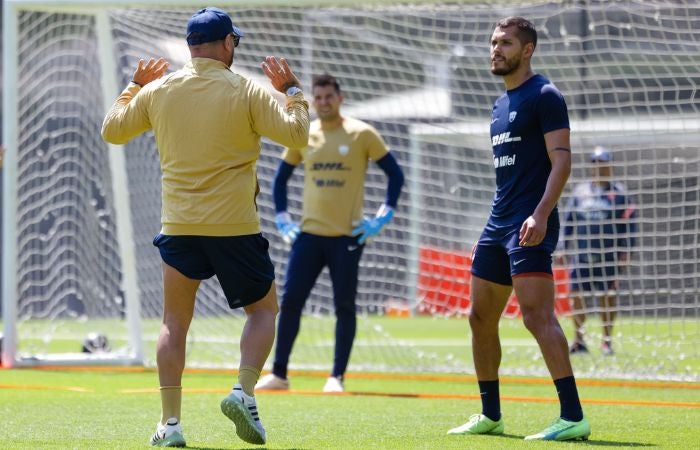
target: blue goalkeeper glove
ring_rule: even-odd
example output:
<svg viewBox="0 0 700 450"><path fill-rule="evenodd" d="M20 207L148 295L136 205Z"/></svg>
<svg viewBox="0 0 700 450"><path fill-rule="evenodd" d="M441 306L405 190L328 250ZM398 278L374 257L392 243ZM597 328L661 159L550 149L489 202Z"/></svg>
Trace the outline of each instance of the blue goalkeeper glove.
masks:
<svg viewBox="0 0 700 450"><path fill-rule="evenodd" d="M293 222L289 213L285 211L276 214L275 221L276 227L285 242L290 245L294 243L300 232L300 229L297 223Z"/></svg>
<svg viewBox="0 0 700 450"><path fill-rule="evenodd" d="M393 208L385 204L380 207L374 218L370 218L364 217L357 227L352 230L352 236L360 236L357 243L361 245L366 243L369 244L375 236L379 234L383 227L387 225L391 220L393 218L394 212Z"/></svg>

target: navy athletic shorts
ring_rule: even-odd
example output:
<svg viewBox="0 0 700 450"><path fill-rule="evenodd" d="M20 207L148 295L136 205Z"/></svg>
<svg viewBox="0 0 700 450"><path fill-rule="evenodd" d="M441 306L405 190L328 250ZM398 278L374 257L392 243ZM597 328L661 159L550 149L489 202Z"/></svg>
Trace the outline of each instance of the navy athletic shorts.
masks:
<svg viewBox="0 0 700 450"><path fill-rule="evenodd" d="M571 290L575 292L600 292L615 291L617 288L617 278L618 272L616 260L616 255L613 251L606 253L584 253L579 255L576 259L575 266L570 273L570 282Z"/></svg>
<svg viewBox="0 0 700 450"><path fill-rule="evenodd" d="M539 245L531 247L520 247L519 242L519 234L522 223L504 226L496 226L488 222L473 251L471 273L475 276L495 283L512 286L512 278L519 276L539 276L552 277L552 254L556 246L559 235L558 218L551 216L548 225L545 237Z"/></svg>
<svg viewBox="0 0 700 450"><path fill-rule="evenodd" d="M269 242L260 234L224 237L206 236L172 236L157 234L152 243L159 248L163 261L190 279L204 280L216 276L232 309L249 305L263 298L268 292L275 278L274 267L269 256Z"/></svg>

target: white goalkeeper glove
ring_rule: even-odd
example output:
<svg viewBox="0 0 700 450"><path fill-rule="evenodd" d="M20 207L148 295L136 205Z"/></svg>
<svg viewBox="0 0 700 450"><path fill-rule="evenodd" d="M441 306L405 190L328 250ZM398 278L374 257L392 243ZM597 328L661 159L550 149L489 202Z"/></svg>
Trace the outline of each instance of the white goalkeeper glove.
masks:
<svg viewBox="0 0 700 450"><path fill-rule="evenodd" d="M370 244L374 237L378 235L382 228L390 222L394 214L393 208L385 204L383 204L378 210L374 218L370 218L364 217L356 228L351 231L352 236L360 236L358 240L358 244Z"/></svg>
<svg viewBox="0 0 700 450"><path fill-rule="evenodd" d="M293 222L290 215L287 211L282 211L284 212L277 213L275 219L276 228L282 237L285 242L290 245L294 243L300 232L300 228L297 223Z"/></svg>

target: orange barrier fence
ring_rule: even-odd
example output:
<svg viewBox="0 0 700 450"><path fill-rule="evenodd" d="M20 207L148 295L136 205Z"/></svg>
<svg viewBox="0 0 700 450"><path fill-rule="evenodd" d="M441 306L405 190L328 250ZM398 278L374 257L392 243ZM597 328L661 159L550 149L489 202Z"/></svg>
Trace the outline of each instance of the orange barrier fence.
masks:
<svg viewBox="0 0 700 450"><path fill-rule="evenodd" d="M419 262L418 289L419 301L417 311L422 314L467 315L470 303L471 256L467 253L451 251L428 247L422 247L419 253ZM566 315L570 313L568 269L561 267L554 267L553 272L556 288L555 311L558 315ZM516 317L520 315L520 308L516 297L514 293L509 300L504 311L504 315L510 317Z"/></svg>

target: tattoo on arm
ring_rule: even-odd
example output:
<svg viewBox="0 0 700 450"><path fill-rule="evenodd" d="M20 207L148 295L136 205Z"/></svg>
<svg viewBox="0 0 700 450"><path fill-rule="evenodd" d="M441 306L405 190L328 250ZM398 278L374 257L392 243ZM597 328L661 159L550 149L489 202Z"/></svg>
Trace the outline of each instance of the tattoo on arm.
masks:
<svg viewBox="0 0 700 450"><path fill-rule="evenodd" d="M570 154L571 150L569 148L561 147L556 147L551 151L562 151L569 152Z"/></svg>

